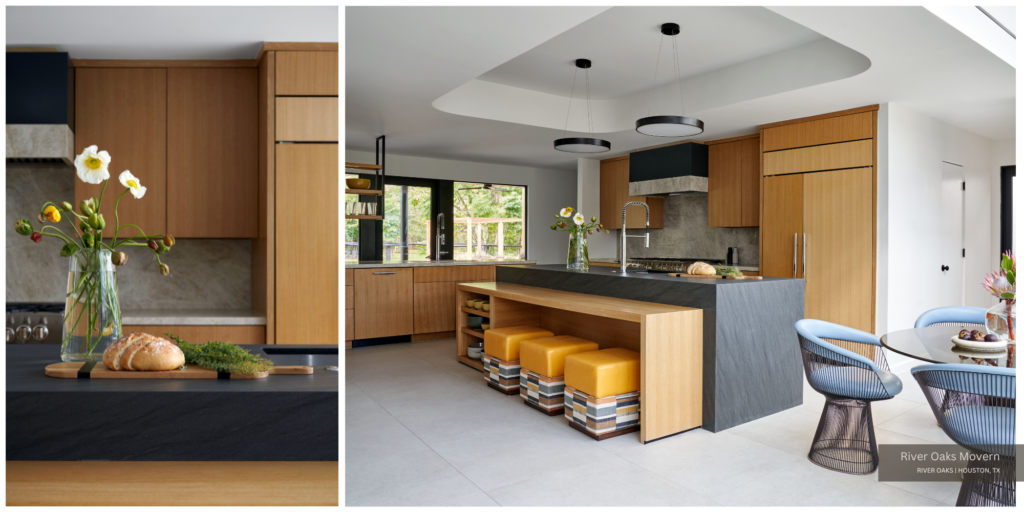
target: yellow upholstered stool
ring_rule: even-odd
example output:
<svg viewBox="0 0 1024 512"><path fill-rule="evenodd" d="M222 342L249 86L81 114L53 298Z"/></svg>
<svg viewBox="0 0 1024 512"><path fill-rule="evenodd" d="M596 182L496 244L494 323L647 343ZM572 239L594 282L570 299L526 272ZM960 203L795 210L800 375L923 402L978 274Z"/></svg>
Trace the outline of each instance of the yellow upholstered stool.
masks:
<svg viewBox="0 0 1024 512"><path fill-rule="evenodd" d="M525 340L520 343L520 394L525 404L552 416L562 414L564 406L564 391L565 383L564 372L566 356L577 353L595 351L599 349L599 344L573 336L562 335L551 337Z"/></svg>
<svg viewBox="0 0 1024 512"><path fill-rule="evenodd" d="M490 387L508 395L513 395L519 393L520 361L520 342L526 340L553 336L552 332L541 328L528 326L513 326L515 327L493 328L484 332L484 352L482 360L484 366L485 380Z"/></svg>
<svg viewBox="0 0 1024 512"><path fill-rule="evenodd" d="M640 354L634 351L617 348L568 355L565 359L564 413L570 425L597 440L601 440L639 430L640 418L639 414L640 368Z"/></svg>

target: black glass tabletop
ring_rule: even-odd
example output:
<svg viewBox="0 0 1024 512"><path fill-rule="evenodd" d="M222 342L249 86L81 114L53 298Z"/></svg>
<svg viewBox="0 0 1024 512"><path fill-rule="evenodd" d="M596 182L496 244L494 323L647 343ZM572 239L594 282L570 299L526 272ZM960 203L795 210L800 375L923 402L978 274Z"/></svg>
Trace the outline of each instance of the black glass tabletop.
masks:
<svg viewBox="0 0 1024 512"><path fill-rule="evenodd" d="M971 364L1015 368L1015 344L1009 344L1006 348L996 352L973 351L954 345L951 338L959 333L962 327L937 325L924 328L909 329L892 332L881 336L881 343L885 348L906 356L931 363L948 363Z"/></svg>

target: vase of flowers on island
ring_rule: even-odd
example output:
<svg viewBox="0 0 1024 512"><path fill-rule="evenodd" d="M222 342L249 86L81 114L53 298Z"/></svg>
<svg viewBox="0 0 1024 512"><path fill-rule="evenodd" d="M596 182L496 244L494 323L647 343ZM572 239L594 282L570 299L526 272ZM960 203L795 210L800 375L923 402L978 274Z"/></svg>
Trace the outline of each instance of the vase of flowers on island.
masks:
<svg viewBox="0 0 1024 512"><path fill-rule="evenodd" d="M1015 254L1011 251L1006 251L1001 258L1000 267L993 272L987 275L983 283L984 288L1000 300L1000 303L989 309L986 314L986 329L990 334L994 334L1011 343L1015 343L1015 332L1016 328L1015 315Z"/></svg>
<svg viewBox="0 0 1024 512"><path fill-rule="evenodd" d="M65 243L60 250L60 256L70 258L66 302L63 317L63 333L61 355L62 361L101 361L105 348L122 334L121 315L118 298L118 284L115 268L127 263L127 254L117 249L128 246L148 247L155 255L161 274L169 275L169 267L160 261L160 255L166 253L174 243L174 238L165 234L146 235L136 224L120 223L118 213L119 201L128 192L137 200L144 197L146 189L128 169L120 174L119 181L126 189L115 199L113 232L106 235L109 239L104 241L105 218L100 210L109 175L108 167L112 157L105 151L99 151L95 145L86 148L75 160L77 175L84 183L103 184L99 197L81 200L78 213L67 201L58 204L46 201L37 220L43 225L36 231L28 218L19 218L14 224L15 231L37 243L41 242L44 236L56 238ZM63 217L67 220L74 236L69 236L57 226ZM135 236L119 238L124 227L139 232Z"/></svg>
<svg viewBox="0 0 1024 512"><path fill-rule="evenodd" d="M589 255L587 247L587 234L602 233L603 226L598 222L596 217L591 217L589 224L581 213L577 212L571 207L565 207L554 217L559 220L550 226L553 231L568 231L570 235L567 262L567 269L585 271L589 270Z"/></svg>

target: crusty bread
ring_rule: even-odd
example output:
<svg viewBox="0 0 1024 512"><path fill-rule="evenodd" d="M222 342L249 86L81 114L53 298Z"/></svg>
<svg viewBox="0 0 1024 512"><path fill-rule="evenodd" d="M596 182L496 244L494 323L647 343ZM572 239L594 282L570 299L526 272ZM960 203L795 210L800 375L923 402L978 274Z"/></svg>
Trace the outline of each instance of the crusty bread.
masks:
<svg viewBox="0 0 1024 512"><path fill-rule="evenodd" d="M696 262L688 267L687 272L688 274L701 275L715 275L716 271L714 267L704 262Z"/></svg>
<svg viewBox="0 0 1024 512"><path fill-rule="evenodd" d="M117 370L152 371L172 370L180 367L185 363L182 351L175 345L169 341L144 333L133 332L112 343L104 352L104 364L108 369Z"/></svg>
<svg viewBox="0 0 1024 512"><path fill-rule="evenodd" d="M179 347L167 340L157 338L151 342L135 344L122 360L122 366L129 370L140 371L163 371L179 369L185 362L184 354Z"/></svg>

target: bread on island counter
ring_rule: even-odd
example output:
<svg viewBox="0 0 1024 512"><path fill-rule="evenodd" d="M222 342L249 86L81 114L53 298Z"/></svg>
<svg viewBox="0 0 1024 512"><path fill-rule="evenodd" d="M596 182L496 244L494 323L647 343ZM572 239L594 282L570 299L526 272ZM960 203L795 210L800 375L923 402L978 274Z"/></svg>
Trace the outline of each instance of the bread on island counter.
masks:
<svg viewBox="0 0 1024 512"><path fill-rule="evenodd" d="M696 262L688 267L687 272L688 274L699 275L715 275L716 271L714 267L708 263L702 262Z"/></svg>
<svg viewBox="0 0 1024 512"><path fill-rule="evenodd" d="M180 348L170 341L144 333L132 332L115 341L104 351L103 362L108 369L122 371L163 371L179 369L185 362L184 355Z"/></svg>

